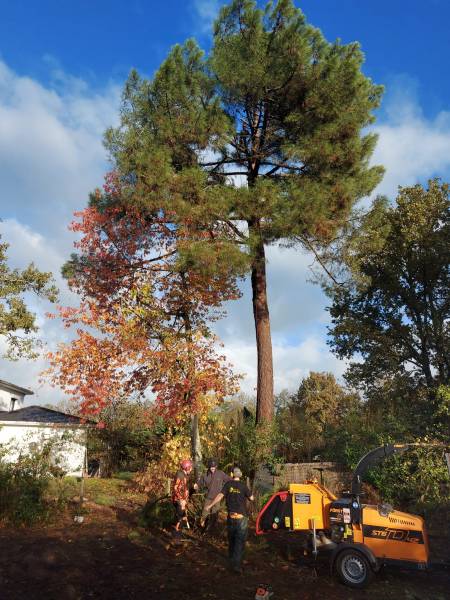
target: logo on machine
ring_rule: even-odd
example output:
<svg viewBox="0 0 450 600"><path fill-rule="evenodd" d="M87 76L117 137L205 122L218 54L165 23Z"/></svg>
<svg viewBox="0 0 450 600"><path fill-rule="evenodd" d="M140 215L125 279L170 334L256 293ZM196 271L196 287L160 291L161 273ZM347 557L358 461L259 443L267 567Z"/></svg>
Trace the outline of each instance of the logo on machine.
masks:
<svg viewBox="0 0 450 600"><path fill-rule="evenodd" d="M329 511L330 519L331 522L343 522L343 512L342 508L331 507Z"/></svg>
<svg viewBox="0 0 450 600"><path fill-rule="evenodd" d="M363 536L368 537L375 538L394 541L420 544L424 543L422 531L406 530L397 529L379 526L363 525Z"/></svg>

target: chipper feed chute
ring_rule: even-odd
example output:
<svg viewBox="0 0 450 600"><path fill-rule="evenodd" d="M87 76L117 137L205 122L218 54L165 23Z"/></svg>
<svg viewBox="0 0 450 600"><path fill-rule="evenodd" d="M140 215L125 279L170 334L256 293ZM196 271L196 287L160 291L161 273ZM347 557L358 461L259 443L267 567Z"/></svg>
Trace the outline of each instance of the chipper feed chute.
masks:
<svg viewBox="0 0 450 600"><path fill-rule="evenodd" d="M275 530L281 529L296 531L305 531L315 529L325 529L329 527L329 506L336 498L329 490L315 482L309 482L302 484L290 484L289 491L278 492L272 496L260 512L256 524L256 533L260 534Z"/></svg>

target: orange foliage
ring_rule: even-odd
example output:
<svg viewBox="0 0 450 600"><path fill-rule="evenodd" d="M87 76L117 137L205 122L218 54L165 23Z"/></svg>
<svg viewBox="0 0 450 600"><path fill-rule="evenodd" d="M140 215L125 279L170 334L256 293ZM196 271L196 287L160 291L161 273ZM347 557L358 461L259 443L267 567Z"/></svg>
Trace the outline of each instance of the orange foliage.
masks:
<svg viewBox="0 0 450 600"><path fill-rule="evenodd" d="M223 260L220 272L208 270L206 262L219 258L223 249L213 232L206 232L188 222L174 224L162 211L140 211L121 198L122 192L113 172L107 178L103 193L96 191L92 206L76 214L77 220L71 224L72 230L83 235L76 245L79 254L69 286L81 296L80 308L61 307L58 314L66 327L76 327L77 337L71 344L60 345L57 351L49 354L50 366L48 374L52 382L71 394L85 415L96 414L117 397L150 391L154 394L157 407L163 414L172 417L201 412L208 404L219 402L225 396L236 391L237 379L216 350L216 339L208 332L207 321L219 317L222 303L239 295L236 283ZM186 267L186 261L180 258L180 252L190 242L203 244L201 260Z"/></svg>

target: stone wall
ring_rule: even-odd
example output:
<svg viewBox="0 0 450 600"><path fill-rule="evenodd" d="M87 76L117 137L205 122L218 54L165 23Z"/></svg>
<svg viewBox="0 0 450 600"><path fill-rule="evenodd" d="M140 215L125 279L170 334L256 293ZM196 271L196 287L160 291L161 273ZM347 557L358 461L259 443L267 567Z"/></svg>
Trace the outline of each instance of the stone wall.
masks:
<svg viewBox="0 0 450 600"><path fill-rule="evenodd" d="M339 494L349 486L351 474L343 469L339 464L331 462L313 462L309 463L289 463L277 466L273 475L266 467L260 467L257 471L254 484L255 490L262 494L269 492L287 488L290 483L302 483L306 480L316 479L320 484L322 472L324 485L334 493Z"/></svg>

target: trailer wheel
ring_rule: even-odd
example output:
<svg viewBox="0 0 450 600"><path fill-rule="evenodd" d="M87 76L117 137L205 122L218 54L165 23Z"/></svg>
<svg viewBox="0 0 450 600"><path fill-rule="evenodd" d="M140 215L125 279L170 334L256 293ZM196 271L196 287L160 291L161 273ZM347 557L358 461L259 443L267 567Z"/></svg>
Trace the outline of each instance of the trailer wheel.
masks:
<svg viewBox="0 0 450 600"><path fill-rule="evenodd" d="M364 588L369 584L373 577L374 573L367 559L363 554L356 550L350 548L340 552L336 560L336 572L341 581L346 585L353 588Z"/></svg>

